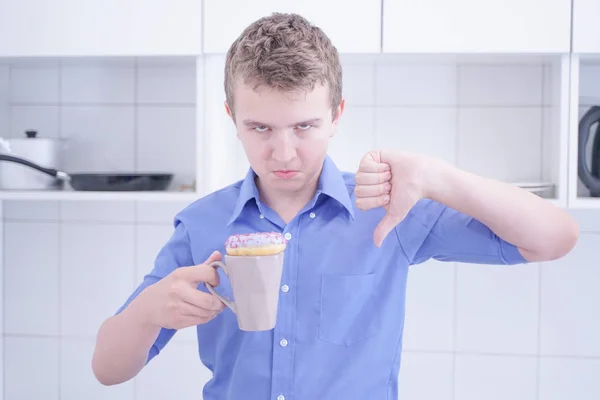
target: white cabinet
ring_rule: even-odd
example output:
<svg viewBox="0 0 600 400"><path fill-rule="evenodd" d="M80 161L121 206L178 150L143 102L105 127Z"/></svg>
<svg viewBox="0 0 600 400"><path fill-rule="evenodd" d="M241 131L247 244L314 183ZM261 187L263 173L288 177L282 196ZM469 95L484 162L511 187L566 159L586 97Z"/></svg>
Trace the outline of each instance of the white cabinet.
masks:
<svg viewBox="0 0 600 400"><path fill-rule="evenodd" d="M383 52L433 53L566 53L570 51L571 0L490 0L486 1L476 0L383 0L384 5L383 20Z"/></svg>
<svg viewBox="0 0 600 400"><path fill-rule="evenodd" d="M80 56L147 55L192 55L201 53L202 13L202 0L42 0L0 0L0 56Z"/></svg>
<svg viewBox="0 0 600 400"><path fill-rule="evenodd" d="M341 0L305 0L301 1L289 0L262 0L258 1L238 0L223 1L219 0L204 0L204 53L225 53L233 42L242 32L245 27L258 18L269 15L274 12L292 12L300 14L321 28L330 38L339 51L343 53L372 53L381 51L381 1L358 2L353 6L348 8L348 2Z"/></svg>
<svg viewBox="0 0 600 400"><path fill-rule="evenodd" d="M600 53L600 0L573 0L573 52L578 53Z"/></svg>

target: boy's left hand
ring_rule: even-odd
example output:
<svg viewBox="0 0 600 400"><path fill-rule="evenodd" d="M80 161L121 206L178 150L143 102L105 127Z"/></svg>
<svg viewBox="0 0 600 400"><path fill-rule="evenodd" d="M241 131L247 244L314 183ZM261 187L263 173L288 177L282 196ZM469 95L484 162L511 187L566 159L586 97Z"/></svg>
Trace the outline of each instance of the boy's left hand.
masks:
<svg viewBox="0 0 600 400"><path fill-rule="evenodd" d="M403 220L410 210L418 201L426 196L424 175L425 171L426 157L421 155L402 152L382 151L370 151L362 159L355 177L356 184L355 189L357 208L366 210L382 206L387 212L376 228L374 234L374 242L379 247L390 232Z"/></svg>

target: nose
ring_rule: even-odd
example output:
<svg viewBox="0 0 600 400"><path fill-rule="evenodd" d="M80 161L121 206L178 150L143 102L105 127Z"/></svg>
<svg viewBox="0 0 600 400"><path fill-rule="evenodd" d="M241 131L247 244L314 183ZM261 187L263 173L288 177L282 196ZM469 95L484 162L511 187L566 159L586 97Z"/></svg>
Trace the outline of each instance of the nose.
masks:
<svg viewBox="0 0 600 400"><path fill-rule="evenodd" d="M278 132L278 134L274 135L273 142L273 155L274 160L281 164L285 164L292 160L296 155L296 150L293 138L286 132Z"/></svg>

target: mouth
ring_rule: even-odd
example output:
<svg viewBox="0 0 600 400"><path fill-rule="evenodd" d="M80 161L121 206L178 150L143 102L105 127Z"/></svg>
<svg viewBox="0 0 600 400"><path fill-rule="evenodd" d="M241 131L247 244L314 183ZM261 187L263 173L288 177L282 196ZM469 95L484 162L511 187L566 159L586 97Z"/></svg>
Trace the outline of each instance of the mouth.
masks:
<svg viewBox="0 0 600 400"><path fill-rule="evenodd" d="M282 179L290 179L294 177L298 174L298 171L290 170L276 170L274 173L276 176Z"/></svg>

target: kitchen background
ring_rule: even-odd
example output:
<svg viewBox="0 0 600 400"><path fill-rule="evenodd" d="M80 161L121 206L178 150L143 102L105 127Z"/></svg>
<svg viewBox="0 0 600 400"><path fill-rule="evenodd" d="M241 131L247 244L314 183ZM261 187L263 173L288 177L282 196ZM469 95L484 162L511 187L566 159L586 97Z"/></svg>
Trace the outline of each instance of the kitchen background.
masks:
<svg viewBox="0 0 600 400"><path fill-rule="evenodd" d="M151 268L157 252L171 234L173 215L196 198L194 193L178 192L181 185L200 185L210 191L242 178L248 166L223 107L222 74L224 55L212 54L199 57L150 57L0 58L0 138L22 138L26 130L37 129L39 137L60 139L62 148L60 166L69 172L170 172L176 175L163 198L68 196L37 198L38 192L3 196L2 267L3 399L199 399L209 373L199 362L193 328L179 332L165 350L133 380L116 387L104 387L95 381L90 364L97 329L104 319L115 312ZM575 250L562 260L514 267L469 265L431 261L410 269L404 351L400 379L400 399L472 400L476 399L553 400L600 398L600 353L598 317L600 273L593 249L600 246L600 208L568 209L579 220L582 236ZM577 85L577 119L600 100L600 58L591 57L577 67L577 80L570 81L570 59L562 55L552 56L353 55L343 53L344 85L347 107L330 153L340 168L354 172L362 155L371 148L397 148L429 153L476 173L516 183L555 183L540 193L561 206L567 205L565 158L569 142L561 140L565 127L577 130L577 121L568 120L570 82ZM579 196L588 196L583 184L577 183ZM569 161L571 178L577 162ZM206 157L213 169L202 168Z"/></svg>

